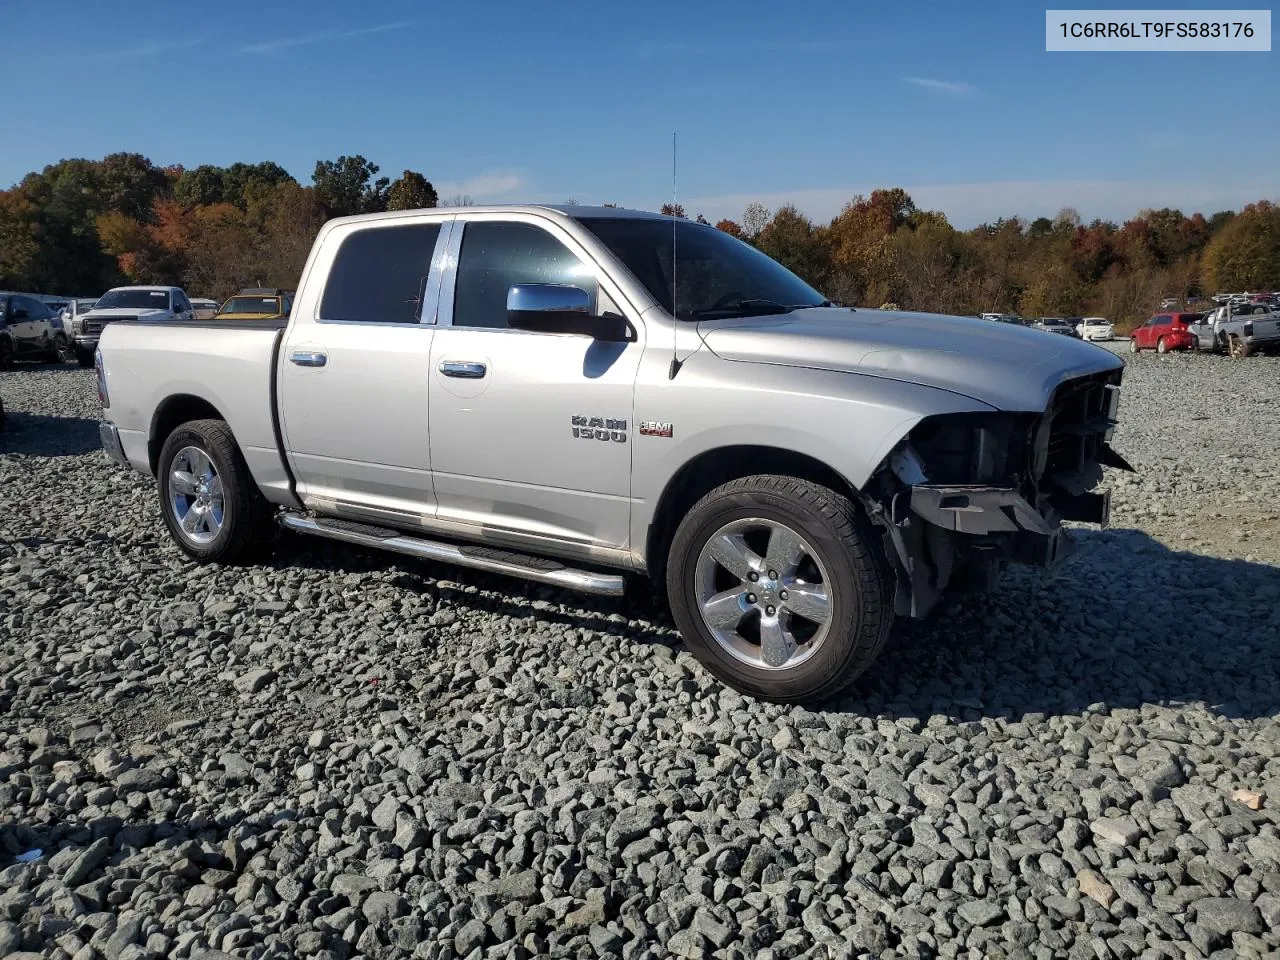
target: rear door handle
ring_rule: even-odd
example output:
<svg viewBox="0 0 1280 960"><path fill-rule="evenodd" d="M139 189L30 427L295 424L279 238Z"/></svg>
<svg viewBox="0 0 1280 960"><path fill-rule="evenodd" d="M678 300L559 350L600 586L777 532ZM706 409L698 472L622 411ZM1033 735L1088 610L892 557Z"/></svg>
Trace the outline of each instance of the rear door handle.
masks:
<svg viewBox="0 0 1280 960"><path fill-rule="evenodd" d="M296 365L311 367L322 367L326 365L327 361L327 356L323 351L309 350L295 350L289 354L289 360Z"/></svg>
<svg viewBox="0 0 1280 960"><path fill-rule="evenodd" d="M488 370L484 363L477 362L443 361L439 366L439 370L444 376L456 378L477 379L483 378Z"/></svg>

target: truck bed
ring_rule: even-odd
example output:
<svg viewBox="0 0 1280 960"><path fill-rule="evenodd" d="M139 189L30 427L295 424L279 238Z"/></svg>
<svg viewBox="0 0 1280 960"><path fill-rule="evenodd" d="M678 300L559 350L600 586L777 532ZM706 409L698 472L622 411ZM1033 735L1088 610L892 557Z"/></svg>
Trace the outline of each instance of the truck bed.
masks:
<svg viewBox="0 0 1280 960"><path fill-rule="evenodd" d="M192 328L227 329L283 330L287 325L288 317L278 317L276 318L233 320L203 319L178 320L163 318L152 319L148 318L114 321L118 324L127 325L172 328L177 327Z"/></svg>
<svg viewBox="0 0 1280 960"><path fill-rule="evenodd" d="M104 329L99 348L109 360L105 365L110 417L118 428L124 453L135 468L152 475L158 450L154 438L166 435L165 420L182 412L187 420L204 410L227 421L259 486L270 500L291 506L294 502L279 431L275 383L278 354L287 318L261 320L226 321L212 320L141 320L113 322Z"/></svg>

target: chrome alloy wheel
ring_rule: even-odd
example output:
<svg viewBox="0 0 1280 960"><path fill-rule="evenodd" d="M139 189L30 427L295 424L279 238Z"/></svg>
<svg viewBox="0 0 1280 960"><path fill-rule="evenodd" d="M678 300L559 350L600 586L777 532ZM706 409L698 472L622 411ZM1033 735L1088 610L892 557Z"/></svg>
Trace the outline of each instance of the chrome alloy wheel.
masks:
<svg viewBox="0 0 1280 960"><path fill-rule="evenodd" d="M695 567L695 593L702 621L718 644L737 659L760 669L791 669L811 657L825 639L831 622L833 601L829 576L817 552L798 532L777 521L760 518L740 518L721 527L703 544Z"/></svg>
<svg viewBox="0 0 1280 960"><path fill-rule="evenodd" d="M169 479L169 497L170 507L184 537L194 544L207 545L217 538L222 528L225 516L222 481L209 455L197 446L187 446L180 449L171 461Z"/></svg>

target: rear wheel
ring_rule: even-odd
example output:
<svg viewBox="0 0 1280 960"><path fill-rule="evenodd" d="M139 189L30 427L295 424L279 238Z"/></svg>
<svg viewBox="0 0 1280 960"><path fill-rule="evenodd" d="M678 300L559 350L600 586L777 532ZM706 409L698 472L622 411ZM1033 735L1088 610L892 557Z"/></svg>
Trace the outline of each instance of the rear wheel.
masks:
<svg viewBox="0 0 1280 960"><path fill-rule="evenodd" d="M1158 339L1156 347L1158 354L1165 354L1169 351L1165 339L1162 337Z"/></svg>
<svg viewBox="0 0 1280 960"><path fill-rule="evenodd" d="M7 370L12 368L14 359L14 351L12 341L8 336L0 337L0 370Z"/></svg>
<svg viewBox="0 0 1280 960"><path fill-rule="evenodd" d="M827 488L789 476L753 476L724 484L703 497L682 521L671 544L667 569L667 591L674 619L690 649L714 676L746 694L779 702L819 701L839 692L870 666L886 641L892 624L891 574L879 541L848 499Z"/></svg>
<svg viewBox="0 0 1280 960"><path fill-rule="evenodd" d="M1238 336L1232 336L1229 341L1229 352L1231 357L1237 359L1243 359L1248 357L1252 353L1250 345Z"/></svg>
<svg viewBox="0 0 1280 960"><path fill-rule="evenodd" d="M176 428L165 441L158 461L158 483L162 514L173 539L187 555L199 561L229 563L252 559L267 552L272 542L271 509L256 486L229 428L222 420L207 419L188 422Z"/></svg>
<svg viewBox="0 0 1280 960"><path fill-rule="evenodd" d="M1140 352L1140 348L1136 337L1132 337L1130 341L1130 345L1131 353L1136 354Z"/></svg>

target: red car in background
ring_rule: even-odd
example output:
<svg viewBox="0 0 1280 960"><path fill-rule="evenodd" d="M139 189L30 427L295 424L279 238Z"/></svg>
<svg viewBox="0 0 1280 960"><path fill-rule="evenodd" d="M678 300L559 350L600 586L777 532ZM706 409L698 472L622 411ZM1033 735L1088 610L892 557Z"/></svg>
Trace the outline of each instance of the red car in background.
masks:
<svg viewBox="0 0 1280 960"><path fill-rule="evenodd" d="M1173 350L1183 350L1192 348L1196 343L1196 336L1190 331L1189 326L1197 321L1202 314L1196 313L1162 313L1151 317L1142 325L1134 330L1131 337L1131 352L1137 353L1145 349L1154 349L1163 354Z"/></svg>

